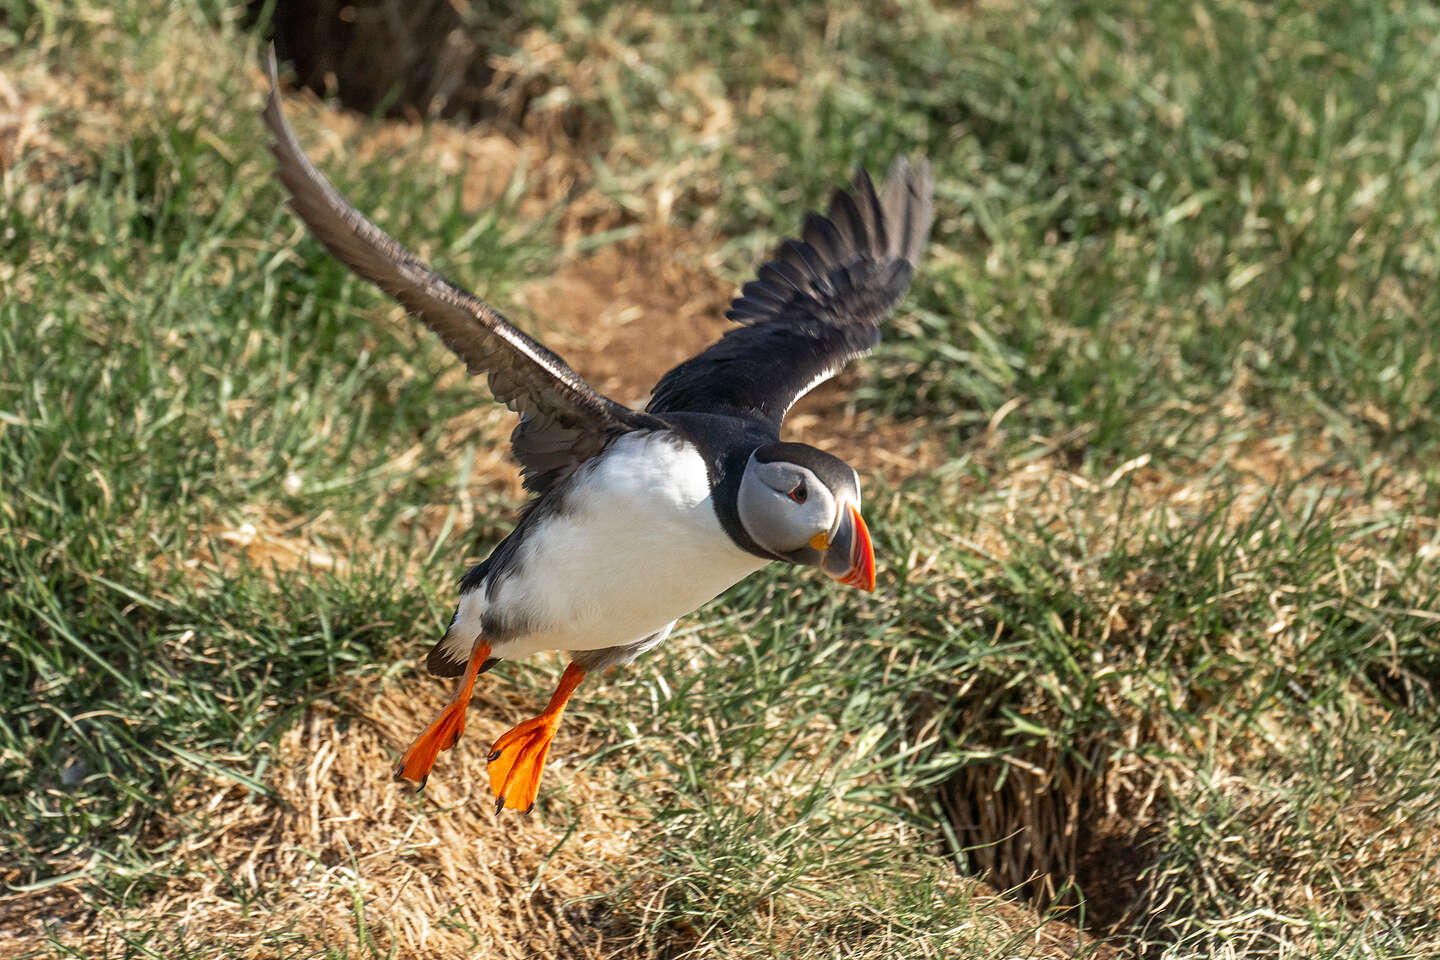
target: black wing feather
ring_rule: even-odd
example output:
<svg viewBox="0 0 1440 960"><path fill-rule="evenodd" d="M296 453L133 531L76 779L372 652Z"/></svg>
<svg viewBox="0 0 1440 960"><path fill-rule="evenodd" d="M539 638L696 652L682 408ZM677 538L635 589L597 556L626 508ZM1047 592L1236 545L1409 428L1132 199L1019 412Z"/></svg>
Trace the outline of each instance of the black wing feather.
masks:
<svg viewBox="0 0 1440 960"><path fill-rule="evenodd" d="M470 375L487 374L492 395L521 416L511 436L512 451L522 468L526 488L540 494L585 460L601 451L614 436L649 422L648 418L597 393L557 355L513 326L488 304L444 279L349 204L307 158L281 109L273 48L269 60L271 90L263 117L277 140L271 149L277 160L277 175L289 193L291 206L328 250L363 278L371 281L429 327L464 362Z"/></svg>
<svg viewBox="0 0 1440 960"><path fill-rule="evenodd" d="M924 244L933 214L933 185L928 164L922 160L913 166L898 157L878 194L864 169L857 171L850 192L835 191L825 217L813 212L806 217L800 238L784 241L774 260L759 267L756 280L746 284L725 315L742 326L730 331L715 344L666 373L655 386L648 412L717 412L758 417L778 431L784 415L800 396L841 369L848 361L871 350L880 341L880 323L904 295Z"/></svg>

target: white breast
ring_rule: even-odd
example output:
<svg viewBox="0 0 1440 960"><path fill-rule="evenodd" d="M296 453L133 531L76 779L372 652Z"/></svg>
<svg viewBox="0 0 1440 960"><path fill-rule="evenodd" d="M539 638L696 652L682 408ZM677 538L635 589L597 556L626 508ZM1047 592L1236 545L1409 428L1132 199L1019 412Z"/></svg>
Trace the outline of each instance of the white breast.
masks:
<svg viewBox="0 0 1440 960"><path fill-rule="evenodd" d="M495 646L494 655L513 658L546 649L589 650L635 642L685 616L767 562L738 548L720 525L714 509L705 464L694 447L664 434L633 434L620 439L572 479L562 508L529 530L515 561L490 592L491 611L505 621L530 624L532 631ZM483 588L462 596L457 627L473 638L487 605Z"/></svg>

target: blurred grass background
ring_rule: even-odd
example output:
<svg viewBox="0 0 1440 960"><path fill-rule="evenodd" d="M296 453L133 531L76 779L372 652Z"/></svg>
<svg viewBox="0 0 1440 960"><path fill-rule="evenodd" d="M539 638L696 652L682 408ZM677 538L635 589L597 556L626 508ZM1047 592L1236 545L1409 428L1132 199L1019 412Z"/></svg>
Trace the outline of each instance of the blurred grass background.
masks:
<svg viewBox="0 0 1440 960"><path fill-rule="evenodd" d="M1440 952L1436 686L1440 679L1437 537L1440 12L1418 1L868 4L430 4L398 22L384 2L349 7L348 58L305 51L327 35L290 5L4 2L0 14L0 763L0 953L27 956L863 956L1426 957ZM306 844L273 841L256 867L263 829L306 817L290 786L309 762L298 738L347 744L399 703L442 695L414 676L419 653L448 619L455 576L507 531L517 492L501 455L506 426L433 341L323 253L282 206L261 131L257 50L275 28L299 78L342 100L369 73L356 113L290 100L304 141L337 185L387 229L543 336L598 339L611 319L525 309L574 269L715 275L733 284L860 162L877 171L897 152L928 154L936 167L938 216L929 256L879 352L831 396L851 423L842 457L903 436L893 464L862 471L882 577L872 599L784 570L764 571L691 619L682 635L575 706L533 825L419 801L394 816L455 820L473 869L426 887L435 930L406 914L392 859L432 875L430 854L360 850L363 835L311 823ZM311 775L305 796L393 797L382 760L414 731L379 736L349 782ZM497 721L532 713L555 668L548 660L497 671ZM340 909L323 921L283 909L299 892ZM476 873L519 863L500 893ZM665 295L643 322L663 336Z"/></svg>

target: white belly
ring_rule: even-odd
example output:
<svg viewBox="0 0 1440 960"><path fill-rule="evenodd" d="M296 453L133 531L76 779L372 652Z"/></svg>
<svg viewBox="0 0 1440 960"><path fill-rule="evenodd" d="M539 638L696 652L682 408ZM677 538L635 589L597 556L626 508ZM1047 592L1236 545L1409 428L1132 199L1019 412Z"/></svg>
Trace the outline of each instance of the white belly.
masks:
<svg viewBox="0 0 1440 960"><path fill-rule="evenodd" d="M501 574L489 597L490 611L504 621L527 624L527 631L495 645L493 655L510 658L550 649L589 650L636 642L688 614L767 562L738 548L722 528L715 513L704 462L694 448L662 435L636 434L622 438L574 480L562 510L532 527L508 572ZM457 627L473 638L487 605L485 588L462 596Z"/></svg>

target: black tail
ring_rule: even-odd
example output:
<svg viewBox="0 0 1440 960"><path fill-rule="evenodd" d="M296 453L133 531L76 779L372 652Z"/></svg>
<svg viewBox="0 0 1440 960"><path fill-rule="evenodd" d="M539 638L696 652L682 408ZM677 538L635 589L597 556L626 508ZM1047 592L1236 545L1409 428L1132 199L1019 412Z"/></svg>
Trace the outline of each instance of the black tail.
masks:
<svg viewBox="0 0 1440 960"><path fill-rule="evenodd" d="M451 644L448 630L447 634L433 645L426 659L427 670L432 675L440 677L457 677L463 675L470 653L470 644ZM483 674L489 670L503 658L490 657L482 665L478 673Z"/></svg>

